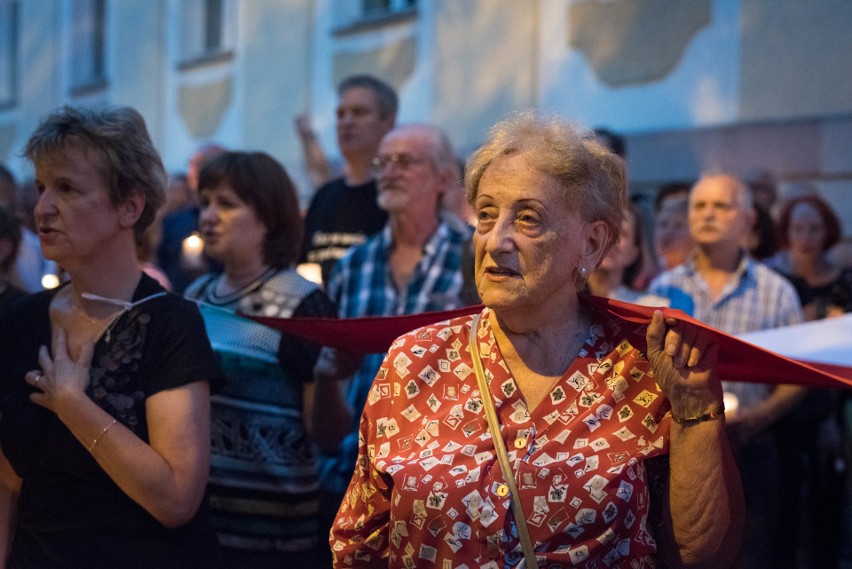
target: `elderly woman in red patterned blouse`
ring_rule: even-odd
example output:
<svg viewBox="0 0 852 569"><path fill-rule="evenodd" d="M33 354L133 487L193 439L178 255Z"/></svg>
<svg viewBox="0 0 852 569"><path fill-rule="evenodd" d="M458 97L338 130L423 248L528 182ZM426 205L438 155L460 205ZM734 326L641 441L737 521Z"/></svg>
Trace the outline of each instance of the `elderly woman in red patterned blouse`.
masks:
<svg viewBox="0 0 852 569"><path fill-rule="evenodd" d="M617 238L627 196L624 162L580 129L556 118L543 120L528 112L501 122L468 162L467 195L478 216L474 238L477 289L486 307L480 315L462 317L414 331L396 340L375 380L362 417L360 456L330 539L336 567L656 567L727 567L737 555L742 527L742 494L739 478L726 438L721 385L713 370L718 350L691 327L657 313L648 327L611 317L602 301L577 292ZM501 462L499 448L509 447ZM492 428L487 413L495 409Z"/></svg>

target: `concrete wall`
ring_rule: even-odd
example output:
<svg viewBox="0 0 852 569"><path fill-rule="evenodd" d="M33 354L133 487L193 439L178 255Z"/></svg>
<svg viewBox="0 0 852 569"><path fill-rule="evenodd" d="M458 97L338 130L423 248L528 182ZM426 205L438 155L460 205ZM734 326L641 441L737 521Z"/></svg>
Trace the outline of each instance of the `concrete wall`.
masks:
<svg viewBox="0 0 852 569"><path fill-rule="evenodd" d="M849 28L852 23L852 2L845 0L742 0L740 40L742 56L739 120L787 120L792 117L818 117L849 115L852 111L852 35Z"/></svg>
<svg viewBox="0 0 852 569"><path fill-rule="evenodd" d="M135 107L144 116L153 141L163 141L165 134L165 109L164 104L165 82L169 60L167 51L165 22L167 14L163 3L146 0L124 0L108 4L107 56L108 78L110 85L110 99Z"/></svg>
<svg viewBox="0 0 852 569"><path fill-rule="evenodd" d="M263 150L282 162L305 195L310 195L312 189L304 176L300 146L292 123L297 113L308 108L310 93L311 48L310 33L312 23L310 13L311 0L292 0L286 3L279 0L251 0L252 10L245 10L240 32L242 43L236 80L235 110L242 115L240 127L242 145L253 150Z"/></svg>
<svg viewBox="0 0 852 569"><path fill-rule="evenodd" d="M442 0L437 2L433 70L434 106L432 112L433 121L444 129L457 147L464 151L471 151L482 141L490 127L509 111L530 108L536 105L535 93L537 52L535 42L539 2L495 2L487 0Z"/></svg>
<svg viewBox="0 0 852 569"><path fill-rule="evenodd" d="M578 0L574 2L543 1L540 22L541 70L539 74L539 106L564 113L592 126L627 133L690 128L735 123L738 106L740 52L738 38L739 1L735 0L665 2L658 0Z"/></svg>

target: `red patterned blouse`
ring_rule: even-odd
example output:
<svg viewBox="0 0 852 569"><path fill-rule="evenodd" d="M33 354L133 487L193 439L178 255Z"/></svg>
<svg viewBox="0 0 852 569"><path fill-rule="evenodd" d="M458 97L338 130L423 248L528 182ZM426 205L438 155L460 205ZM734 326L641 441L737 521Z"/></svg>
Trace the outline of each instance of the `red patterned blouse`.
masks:
<svg viewBox="0 0 852 569"><path fill-rule="evenodd" d="M359 456L353 477L332 529L330 542L337 567L373 567L379 557L387 557L389 567L492 568L514 567L523 559L508 493L494 450L468 347L471 315L418 329L396 340L375 380L361 419ZM656 545L651 531L648 474L648 459L668 454L669 404L657 385L644 355L645 327L619 320L587 304L593 319L590 334L574 363L539 406L531 414L498 348L485 308L478 333L481 357L519 490L527 525L542 567L654 567Z"/></svg>

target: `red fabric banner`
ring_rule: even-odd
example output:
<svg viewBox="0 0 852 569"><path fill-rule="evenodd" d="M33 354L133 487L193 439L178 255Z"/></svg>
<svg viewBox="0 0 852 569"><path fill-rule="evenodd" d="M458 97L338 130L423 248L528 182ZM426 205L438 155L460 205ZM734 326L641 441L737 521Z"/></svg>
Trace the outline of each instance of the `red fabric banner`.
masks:
<svg viewBox="0 0 852 569"><path fill-rule="evenodd" d="M655 310L662 310L664 316L677 319L710 332L720 346L718 372L724 380L771 384L786 383L814 387L852 387L852 368L840 365L795 360L757 346L701 323L680 310L648 307L592 296L585 296L589 302L626 321L648 325ZM349 319L248 317L253 320L281 331L319 344L344 349L358 353L381 353L386 351L397 337L419 327L480 311L483 306L477 305L449 311L433 312L402 316L357 318Z"/></svg>
<svg viewBox="0 0 852 569"><path fill-rule="evenodd" d="M719 359L717 369L719 375L723 380L759 383L776 384L781 383L794 384L812 387L852 387L852 368L838 365L795 360L765 349L709 326L693 318L682 311L668 308L659 308L665 317L674 318L708 331L713 335L712 340L719 344ZM587 299L594 304L607 308L609 312L625 320L648 325L656 308L642 306L592 296Z"/></svg>
<svg viewBox="0 0 852 569"><path fill-rule="evenodd" d="M480 312L484 306L476 305L454 310L429 312L412 315L381 317L371 317L340 319L328 318L282 318L251 316L244 316L285 333L322 345L343 349L356 353L385 353L396 338L412 330L434 323L469 314Z"/></svg>

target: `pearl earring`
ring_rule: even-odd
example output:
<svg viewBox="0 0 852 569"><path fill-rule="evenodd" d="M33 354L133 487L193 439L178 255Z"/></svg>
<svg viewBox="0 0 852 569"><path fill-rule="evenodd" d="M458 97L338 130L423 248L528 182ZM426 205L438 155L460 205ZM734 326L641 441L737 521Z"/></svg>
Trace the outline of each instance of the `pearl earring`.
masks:
<svg viewBox="0 0 852 569"><path fill-rule="evenodd" d="M581 266L580 268L579 266L579 272L581 279L586 280L588 275L587 274L587 270L585 266Z"/></svg>

